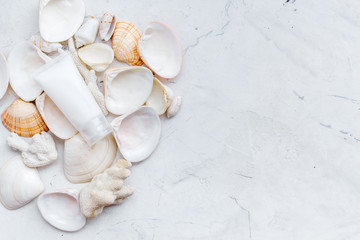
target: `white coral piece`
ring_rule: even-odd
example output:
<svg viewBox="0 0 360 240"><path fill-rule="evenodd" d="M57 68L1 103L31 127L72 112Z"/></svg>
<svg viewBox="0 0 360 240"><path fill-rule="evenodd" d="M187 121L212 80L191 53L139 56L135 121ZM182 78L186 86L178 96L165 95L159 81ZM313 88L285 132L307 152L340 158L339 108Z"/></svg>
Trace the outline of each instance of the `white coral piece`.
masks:
<svg viewBox="0 0 360 240"><path fill-rule="evenodd" d="M56 160L58 156L55 143L53 139L49 133L43 132L40 134L35 134L33 137L34 142L30 145L27 143L20 137L17 134L13 133L7 138L8 145L14 149L20 151L22 154L23 161L26 166L31 167L40 167L45 166L50 164Z"/></svg>
<svg viewBox="0 0 360 240"><path fill-rule="evenodd" d="M108 114L108 111L105 106L105 99L103 94L99 89L97 86L96 81L97 81L97 77L94 70L88 70L85 65L80 59L75 48L73 37L68 40L68 46L74 62L85 81L94 98L105 116L109 115Z"/></svg>
<svg viewBox="0 0 360 240"><path fill-rule="evenodd" d="M58 49L63 47L62 46L60 43L50 43L45 41L42 37L38 35L35 35L31 37L31 40L34 45L42 51L48 53L54 52L58 50Z"/></svg>
<svg viewBox="0 0 360 240"><path fill-rule="evenodd" d="M131 163L123 159L116 161L115 165L109 168L102 173L97 175L92 179L91 183L81 190L80 195L80 205L81 211L85 217L96 217L102 213L104 207L115 204L119 204L127 198L133 194L133 188L129 186L124 186L123 181L129 176L131 172L128 168L131 167Z"/></svg>

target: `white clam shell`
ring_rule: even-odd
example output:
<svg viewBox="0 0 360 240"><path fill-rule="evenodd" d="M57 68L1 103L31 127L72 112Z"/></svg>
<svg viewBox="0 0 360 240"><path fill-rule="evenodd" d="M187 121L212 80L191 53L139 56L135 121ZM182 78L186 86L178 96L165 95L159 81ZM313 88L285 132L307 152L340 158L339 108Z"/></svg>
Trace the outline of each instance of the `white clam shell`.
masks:
<svg viewBox="0 0 360 240"><path fill-rule="evenodd" d="M39 13L39 23L40 33L43 39L48 42L61 42L66 40L73 36L78 29L81 25L84 19L85 15L85 6L83 0L40 0Z"/></svg>
<svg viewBox="0 0 360 240"><path fill-rule="evenodd" d="M8 65L5 57L0 51L0 99L3 97L7 90L9 83L9 74Z"/></svg>
<svg viewBox="0 0 360 240"><path fill-rule="evenodd" d="M94 17L89 17L91 18L86 19L82 26L80 28L76 33L75 35L75 39L76 47L78 48L85 45L89 44L94 43L95 40L98 32L100 23L98 19Z"/></svg>
<svg viewBox="0 0 360 240"><path fill-rule="evenodd" d="M114 130L114 135L120 151L124 158L131 162L138 162L143 160L150 156L155 149L159 141L161 132L161 123L159 118L154 109L150 107L143 106L136 111L130 114L121 116L113 120L111 124Z"/></svg>
<svg viewBox="0 0 360 240"><path fill-rule="evenodd" d="M131 67L113 68L107 70L104 76L105 99L105 103L108 110L115 115L119 115L129 113L134 111L144 104L151 92L153 84L153 76L152 72L148 69L144 67L133 66Z"/></svg>
<svg viewBox="0 0 360 240"><path fill-rule="evenodd" d="M36 168L29 168L25 166L20 155L7 161L4 165L0 170L0 199L2 203L6 208L11 209L16 209L21 207L28 203L41 193L44 189L43 183L42 183Z"/></svg>
<svg viewBox="0 0 360 240"><path fill-rule="evenodd" d="M137 47L141 58L146 65L154 72L159 76L166 79L171 79L177 76L180 71L182 64L182 50L181 45L175 33L170 27L165 24L160 22L154 21L148 25L138 43Z"/></svg>
<svg viewBox="0 0 360 240"><path fill-rule="evenodd" d="M114 137L111 135L109 135L91 147L85 141L79 133L73 137L65 141L64 152L64 172L66 177L70 182L74 183L78 183L89 182L96 175L103 172L107 168L112 164L115 158L117 150L117 146Z"/></svg>
<svg viewBox="0 0 360 240"><path fill-rule="evenodd" d="M116 20L115 16L110 13L105 13L102 18L100 23L100 27L99 32L101 40L106 41L108 41L112 36L114 32L116 24Z"/></svg>
<svg viewBox="0 0 360 240"><path fill-rule="evenodd" d="M70 232L77 231L84 227L86 223L86 218L82 214L80 210L78 196L79 194L77 190L73 189L67 189L65 190L57 191L43 194L38 198L37 203L40 212L42 216L48 223L57 228L61 230Z"/></svg>
<svg viewBox="0 0 360 240"><path fill-rule="evenodd" d="M106 68L113 62L114 58L114 53L112 48L105 44L101 43L95 43L86 46L79 49L78 54L81 60L90 67L97 72L100 72L105 71Z"/></svg>
<svg viewBox="0 0 360 240"><path fill-rule="evenodd" d="M46 124L52 133L58 137L62 139L66 139L70 138L75 135L77 131L65 116L59 109L51 99L51 98L46 95L46 93L42 93L36 100L36 106Z"/></svg>
<svg viewBox="0 0 360 240"><path fill-rule="evenodd" d="M152 91L149 97L146 102L146 105L153 108L156 112L159 116L160 115L164 114L170 105L172 101L174 95L172 90L168 87L163 84L156 78L154 78Z"/></svg>
<svg viewBox="0 0 360 240"><path fill-rule="evenodd" d="M8 62L10 75L10 84L13 89L18 96L25 101L32 101L40 95L43 90L32 78L32 74L41 67L45 65L45 61L40 54L38 49L29 41L25 41L15 46L10 53L8 58Z"/></svg>

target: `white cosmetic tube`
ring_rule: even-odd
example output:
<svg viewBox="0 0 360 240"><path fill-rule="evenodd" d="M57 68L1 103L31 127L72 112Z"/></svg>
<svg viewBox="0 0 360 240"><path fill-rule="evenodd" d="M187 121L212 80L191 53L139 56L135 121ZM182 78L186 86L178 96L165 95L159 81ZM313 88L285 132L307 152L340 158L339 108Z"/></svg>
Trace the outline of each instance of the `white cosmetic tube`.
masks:
<svg viewBox="0 0 360 240"><path fill-rule="evenodd" d="M112 128L102 113L95 100L91 94L77 68L68 52L65 52L53 59L34 73L33 78L44 90L46 93L58 107L87 142L91 146L112 132Z"/></svg>

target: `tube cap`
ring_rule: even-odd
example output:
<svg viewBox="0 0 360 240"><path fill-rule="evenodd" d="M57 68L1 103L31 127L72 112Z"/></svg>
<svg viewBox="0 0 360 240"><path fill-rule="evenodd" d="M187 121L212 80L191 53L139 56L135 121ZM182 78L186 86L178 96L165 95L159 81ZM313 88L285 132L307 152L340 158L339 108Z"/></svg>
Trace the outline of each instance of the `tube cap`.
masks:
<svg viewBox="0 0 360 240"><path fill-rule="evenodd" d="M81 129L78 129L83 138L84 138L90 147L105 137L112 132L112 128L106 119L104 115L101 114L93 118L85 124L85 127Z"/></svg>

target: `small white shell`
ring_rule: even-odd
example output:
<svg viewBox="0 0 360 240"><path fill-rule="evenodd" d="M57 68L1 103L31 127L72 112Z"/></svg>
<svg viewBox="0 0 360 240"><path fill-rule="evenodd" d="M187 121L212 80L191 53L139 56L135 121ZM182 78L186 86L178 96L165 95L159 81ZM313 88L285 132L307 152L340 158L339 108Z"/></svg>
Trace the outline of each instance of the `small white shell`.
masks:
<svg viewBox="0 0 360 240"><path fill-rule="evenodd" d="M78 196L79 194L77 190L73 189L67 189L65 190L52 192L43 194L38 198L37 203L40 212L42 216L48 223L57 228L61 230L70 232L77 231L84 227L86 223L86 218L82 214L80 210Z"/></svg>
<svg viewBox="0 0 360 240"><path fill-rule="evenodd" d="M133 67L112 68L107 70L104 76L105 102L108 111L116 115L126 114L134 111L144 104L151 92L153 84L153 76L152 72L148 69L144 67L132 66Z"/></svg>
<svg viewBox="0 0 360 240"><path fill-rule="evenodd" d="M138 162L143 160L150 156L155 149L159 141L161 132L161 123L159 118L154 109L150 107L143 106L136 111L130 114L121 116L113 120L111 124L114 130L114 135L120 151L124 158L131 162Z"/></svg>
<svg viewBox="0 0 360 240"><path fill-rule="evenodd" d="M117 150L117 146L115 141L112 135L109 135L95 144L94 146L90 147L86 142L79 133L73 137L65 141L64 150L64 162L63 166L65 175L68 180L73 183L81 183L90 181L96 175L103 172L107 168L112 164L115 158Z"/></svg>
<svg viewBox="0 0 360 240"><path fill-rule="evenodd" d="M81 60L90 67L97 72L101 72L103 71L113 62L114 58L114 53L112 48L105 44L101 43L96 43L85 46L79 49L78 54Z"/></svg>
<svg viewBox="0 0 360 240"><path fill-rule="evenodd" d="M167 117L170 118L176 115L180 109L181 107L182 101L182 97L180 96L175 96L171 104L167 110Z"/></svg>
<svg viewBox="0 0 360 240"><path fill-rule="evenodd" d="M84 19L85 15L85 6L83 0L68 0L64 1L52 0L40 0L39 11L39 23L40 33L43 39L48 42L60 42L64 41L68 39L74 35L81 25Z"/></svg>
<svg viewBox="0 0 360 240"><path fill-rule="evenodd" d="M52 133L58 137L62 139L67 139L73 136L77 133L77 131L72 125L69 121L50 98L45 94L47 93L42 93L36 100L36 104L37 108L46 124Z"/></svg>
<svg viewBox="0 0 360 240"><path fill-rule="evenodd" d="M86 19L84 23L76 33L75 35L75 39L76 47L78 48L85 45L89 44L94 43L97 34L99 29L99 25L100 23L98 19L94 17L89 17L91 18Z"/></svg>
<svg viewBox="0 0 360 240"><path fill-rule="evenodd" d="M102 18L100 23L100 27L99 32L101 40L106 41L108 41L112 36L114 32L116 24L116 20L115 16L109 13L105 13Z"/></svg>
<svg viewBox="0 0 360 240"><path fill-rule="evenodd" d="M138 43L137 48L141 58L146 65L155 73L162 78L169 79L176 77L179 73L181 69L182 61L182 51L180 43L177 37L174 32L170 27L165 24L160 22L154 21L149 24L145 30Z"/></svg>
<svg viewBox="0 0 360 240"><path fill-rule="evenodd" d="M11 209L16 209L21 207L28 203L41 193L45 189L36 168L29 168L25 166L20 155L7 161L0 170L0 181L1 185L0 192L0 199L2 203L6 208Z"/></svg>
<svg viewBox="0 0 360 240"><path fill-rule="evenodd" d="M47 42L40 37L42 36L36 35L35 35L31 37L31 40L34 45L42 51L48 53L49 53L53 52L58 51L59 48L62 48L62 45L59 43L51 43Z"/></svg>
<svg viewBox="0 0 360 240"><path fill-rule="evenodd" d="M25 101L32 101L40 95L43 90L32 78L32 74L41 67L45 65L45 61L39 53L40 52L29 40L24 42L20 43L13 48L9 55L8 60L10 76L10 84L13 89L18 96Z"/></svg>
<svg viewBox="0 0 360 240"><path fill-rule="evenodd" d="M149 97L146 102L146 105L150 107L155 108L154 109L158 115L160 115L164 114L170 105L172 101L173 97L173 91L168 87L163 84L156 78L154 78L152 91Z"/></svg>
<svg viewBox="0 0 360 240"><path fill-rule="evenodd" d="M7 90L9 83L9 71L7 62L5 57L0 51L0 99L3 97Z"/></svg>

